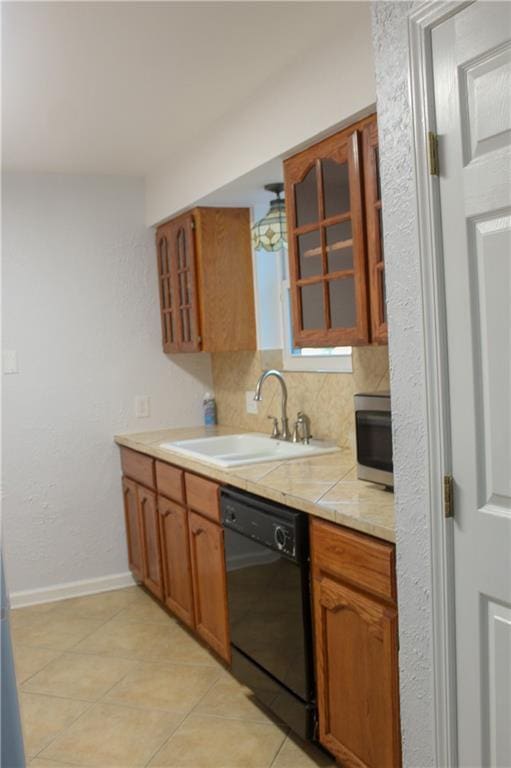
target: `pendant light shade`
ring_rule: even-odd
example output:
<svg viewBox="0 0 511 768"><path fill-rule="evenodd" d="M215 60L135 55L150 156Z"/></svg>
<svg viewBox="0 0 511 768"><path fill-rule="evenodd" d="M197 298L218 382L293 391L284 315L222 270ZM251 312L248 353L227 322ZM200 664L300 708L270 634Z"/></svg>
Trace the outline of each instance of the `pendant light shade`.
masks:
<svg viewBox="0 0 511 768"><path fill-rule="evenodd" d="M253 225L252 230L253 244L256 251L265 250L269 252L274 252L280 250L287 245L287 228L285 208L285 202L281 197L284 186L282 183L274 183L265 185L265 189L276 194L276 198L271 201L269 210L265 216Z"/></svg>

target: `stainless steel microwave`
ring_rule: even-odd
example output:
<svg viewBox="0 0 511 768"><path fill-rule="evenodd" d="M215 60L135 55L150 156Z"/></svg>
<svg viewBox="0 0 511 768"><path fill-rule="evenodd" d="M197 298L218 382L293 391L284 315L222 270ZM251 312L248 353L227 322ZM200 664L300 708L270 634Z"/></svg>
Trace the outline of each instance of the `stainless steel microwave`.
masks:
<svg viewBox="0 0 511 768"><path fill-rule="evenodd" d="M378 393L361 393L355 395L356 454L357 462L357 475L359 479L382 484L389 488L393 488L393 464L391 410L390 392L380 392Z"/></svg>

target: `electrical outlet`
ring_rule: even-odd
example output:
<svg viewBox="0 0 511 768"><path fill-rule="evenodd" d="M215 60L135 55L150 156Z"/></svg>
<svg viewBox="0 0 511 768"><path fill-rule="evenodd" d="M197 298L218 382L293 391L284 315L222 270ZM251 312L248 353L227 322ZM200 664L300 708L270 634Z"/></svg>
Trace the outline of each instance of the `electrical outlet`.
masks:
<svg viewBox="0 0 511 768"><path fill-rule="evenodd" d="M146 418L150 416L150 400L149 396L135 396L135 414L136 418Z"/></svg>
<svg viewBox="0 0 511 768"><path fill-rule="evenodd" d="M17 374L19 371L18 367L17 354L16 350L3 350L3 374Z"/></svg>
<svg viewBox="0 0 511 768"><path fill-rule="evenodd" d="M258 402L254 400L255 391L246 391L245 396L246 394L246 412L249 414L258 414Z"/></svg>

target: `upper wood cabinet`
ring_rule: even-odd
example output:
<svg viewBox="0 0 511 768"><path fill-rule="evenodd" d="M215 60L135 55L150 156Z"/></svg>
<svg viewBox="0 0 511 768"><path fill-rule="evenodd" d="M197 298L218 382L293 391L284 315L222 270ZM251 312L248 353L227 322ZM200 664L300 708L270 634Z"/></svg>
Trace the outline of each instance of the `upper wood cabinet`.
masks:
<svg viewBox="0 0 511 768"><path fill-rule="evenodd" d="M374 341L386 341L386 329L380 321L378 336L372 334L373 321L372 280L367 261L373 261L382 287L383 273L379 240L379 213L381 208L377 178L377 143L376 116L372 115L288 159L284 163L294 341L296 346L322 347L348 345L364 345ZM370 217L366 213L369 202L372 206ZM381 293L382 307L385 298Z"/></svg>
<svg viewBox="0 0 511 768"><path fill-rule="evenodd" d="M252 350L256 349L256 333L252 269L249 210L245 208L196 208L161 225L156 232L157 263L159 282L163 350L168 353L200 351L214 352Z"/></svg>
<svg viewBox="0 0 511 768"><path fill-rule="evenodd" d="M387 343L388 337L385 287L384 278L384 265L381 190L380 183L377 122L375 117L363 127L363 157L367 243L367 253L370 306L371 338L372 342Z"/></svg>

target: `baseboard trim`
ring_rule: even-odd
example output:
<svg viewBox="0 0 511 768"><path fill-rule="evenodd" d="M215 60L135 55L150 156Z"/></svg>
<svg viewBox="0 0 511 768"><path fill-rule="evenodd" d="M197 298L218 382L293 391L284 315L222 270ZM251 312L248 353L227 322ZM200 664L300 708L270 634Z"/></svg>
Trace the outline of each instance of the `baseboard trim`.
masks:
<svg viewBox="0 0 511 768"><path fill-rule="evenodd" d="M11 608L17 608L44 603L57 601L72 597L99 593L132 586L136 584L131 572L126 572L97 578L60 584L48 587L11 593L9 597Z"/></svg>

